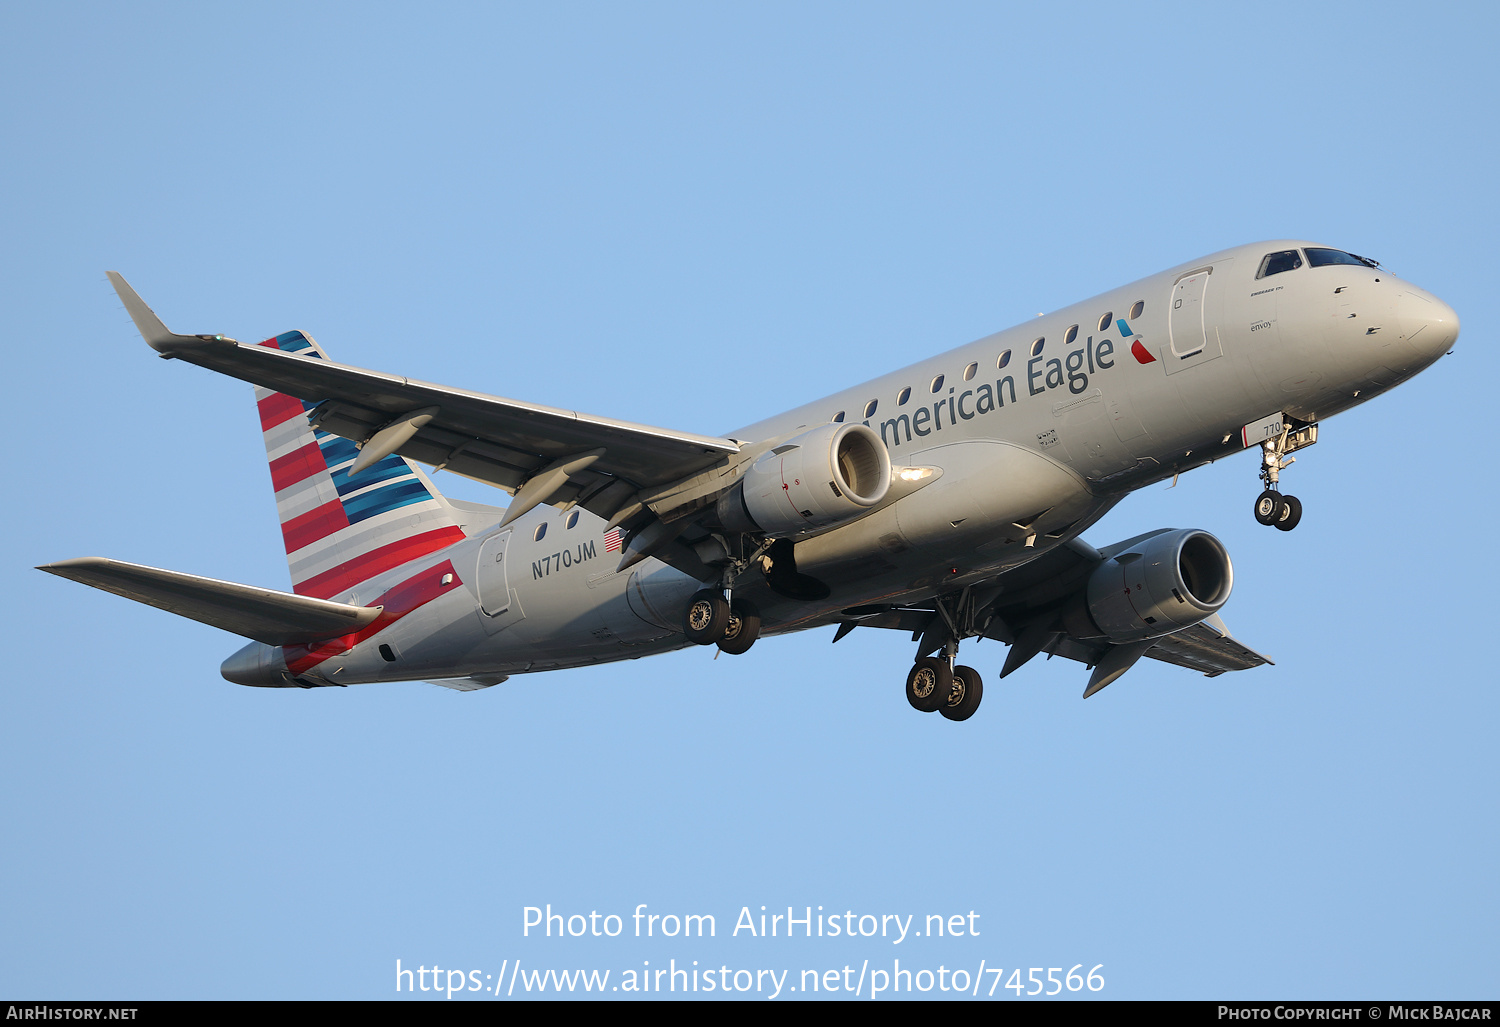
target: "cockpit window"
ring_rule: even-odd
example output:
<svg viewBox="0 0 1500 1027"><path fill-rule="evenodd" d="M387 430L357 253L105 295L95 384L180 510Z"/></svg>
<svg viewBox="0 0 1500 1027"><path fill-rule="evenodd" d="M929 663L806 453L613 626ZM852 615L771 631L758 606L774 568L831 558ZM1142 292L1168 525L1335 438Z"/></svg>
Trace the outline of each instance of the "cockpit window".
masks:
<svg viewBox="0 0 1500 1027"><path fill-rule="evenodd" d="M1276 274L1300 268L1304 265L1298 250L1289 250L1268 254L1263 260L1259 271L1256 277L1260 279Z"/></svg>
<svg viewBox="0 0 1500 1027"><path fill-rule="evenodd" d="M1343 251L1329 248L1319 248L1309 247L1306 251L1309 265L1313 267L1332 265L1350 265L1370 267L1376 267L1378 262Z"/></svg>

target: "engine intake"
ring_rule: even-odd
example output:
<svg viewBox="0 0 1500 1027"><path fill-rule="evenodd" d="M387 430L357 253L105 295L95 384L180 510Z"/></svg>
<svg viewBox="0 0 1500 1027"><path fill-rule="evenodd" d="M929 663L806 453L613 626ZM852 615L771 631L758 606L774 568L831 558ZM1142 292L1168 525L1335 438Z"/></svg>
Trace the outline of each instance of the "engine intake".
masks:
<svg viewBox="0 0 1500 1027"><path fill-rule="evenodd" d="M876 432L861 423L827 424L787 440L756 460L744 477L717 502L720 521L731 530L760 531L773 538L794 535L857 517L884 500L893 476L888 450Z"/></svg>
<svg viewBox="0 0 1500 1027"><path fill-rule="evenodd" d="M1112 642L1122 643L1162 636L1197 623L1219 610L1229 598L1233 580L1232 564L1224 547L1215 536L1198 529L1171 530L1142 540L1102 563L1089 578L1086 591L1088 611L1096 625Z"/></svg>

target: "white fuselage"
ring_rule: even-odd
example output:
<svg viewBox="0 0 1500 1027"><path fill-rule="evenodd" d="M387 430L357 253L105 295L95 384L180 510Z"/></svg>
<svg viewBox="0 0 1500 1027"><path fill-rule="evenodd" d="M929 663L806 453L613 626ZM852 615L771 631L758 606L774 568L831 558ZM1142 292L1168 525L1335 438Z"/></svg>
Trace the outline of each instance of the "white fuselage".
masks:
<svg viewBox="0 0 1500 1027"><path fill-rule="evenodd" d="M928 486L861 518L796 539L796 568L830 584L831 596L814 602L786 600L748 581L743 587L763 611L767 635L825 623L840 610L865 604L920 601L1013 568L1076 536L1129 491L1245 449L1241 428L1275 413L1312 423L1379 395L1442 357L1457 335L1457 320L1442 301L1380 269L1359 265L1307 266L1257 279L1264 255L1310 244L1277 240L1225 251L1146 278L729 433L745 443L784 438L835 419L862 422L881 434L895 464L938 469ZM322 660L309 675L333 683L511 674L632 658L687 645L678 623L684 601L702 584L653 559L618 573L619 552L606 551L604 521L584 511L540 507L496 533L499 510L474 514L463 542L366 583L341 599L377 606L385 589L449 562L461 583L347 652Z"/></svg>

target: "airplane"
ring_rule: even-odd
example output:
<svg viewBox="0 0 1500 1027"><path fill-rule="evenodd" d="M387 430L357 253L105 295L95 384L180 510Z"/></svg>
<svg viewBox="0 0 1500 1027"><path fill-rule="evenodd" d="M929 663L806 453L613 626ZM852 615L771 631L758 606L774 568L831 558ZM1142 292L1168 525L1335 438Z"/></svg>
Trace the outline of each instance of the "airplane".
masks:
<svg viewBox="0 0 1500 1027"><path fill-rule="evenodd" d="M674 431L451 388L337 363L299 330L247 345L222 335L172 333L117 272L107 274L142 337L160 355L253 383L293 587L291 593L90 556L39 568L251 639L221 665L222 677L239 685L306 688L421 679L464 692L490 687L517 675L638 658L698 644L741 655L760 637L832 625L836 643L861 626L909 632L916 651L904 690L912 708L963 722L981 705L982 675L956 661L962 641L987 637L1008 645L1001 679L1043 652L1086 664L1086 699L1148 657L1214 676L1272 662L1233 637L1218 614L1230 596L1234 572L1225 546L1206 530L1159 528L1096 550L1079 536L1130 492L1248 449L1260 451L1256 521L1289 532L1302 519L1302 504L1279 487L1294 452L1316 443L1321 421L1384 393L1451 352L1460 324L1449 305L1364 257L1309 241L1278 240L1224 249L718 437ZM511 495L504 507L447 499L418 464L493 484Z"/></svg>

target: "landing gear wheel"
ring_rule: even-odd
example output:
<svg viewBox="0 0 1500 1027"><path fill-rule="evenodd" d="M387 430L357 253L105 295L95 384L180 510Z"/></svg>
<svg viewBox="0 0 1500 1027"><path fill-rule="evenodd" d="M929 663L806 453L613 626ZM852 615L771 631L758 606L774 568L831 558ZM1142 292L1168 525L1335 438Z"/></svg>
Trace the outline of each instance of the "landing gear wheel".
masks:
<svg viewBox="0 0 1500 1027"><path fill-rule="evenodd" d="M734 600L731 605L730 616L722 636L717 643L722 652L732 655L744 654L760 636L761 620L758 610L754 605L742 600Z"/></svg>
<svg viewBox="0 0 1500 1027"><path fill-rule="evenodd" d="M717 590L705 589L694 594L688 605L684 615L683 629L689 641L701 645L709 645L719 641L723 637L731 615L730 605Z"/></svg>
<svg viewBox="0 0 1500 1027"><path fill-rule="evenodd" d="M1274 525L1277 529L1284 531L1291 531L1300 521L1302 514L1302 505L1296 496L1284 496L1276 514Z"/></svg>
<svg viewBox="0 0 1500 1027"><path fill-rule="evenodd" d="M1268 526L1275 524L1283 502L1283 498L1279 492L1269 489L1262 492L1256 501L1254 510L1255 518L1260 524Z"/></svg>
<svg viewBox="0 0 1500 1027"><path fill-rule="evenodd" d="M962 721L968 719L977 710L982 698L982 680L980 674L972 668L965 666L958 666L953 669L952 684L946 697L939 710L944 717L952 721Z"/></svg>
<svg viewBox="0 0 1500 1027"><path fill-rule="evenodd" d="M907 679L906 694L911 707L921 712L935 712L952 690L953 674L946 659L922 658L917 660Z"/></svg>

